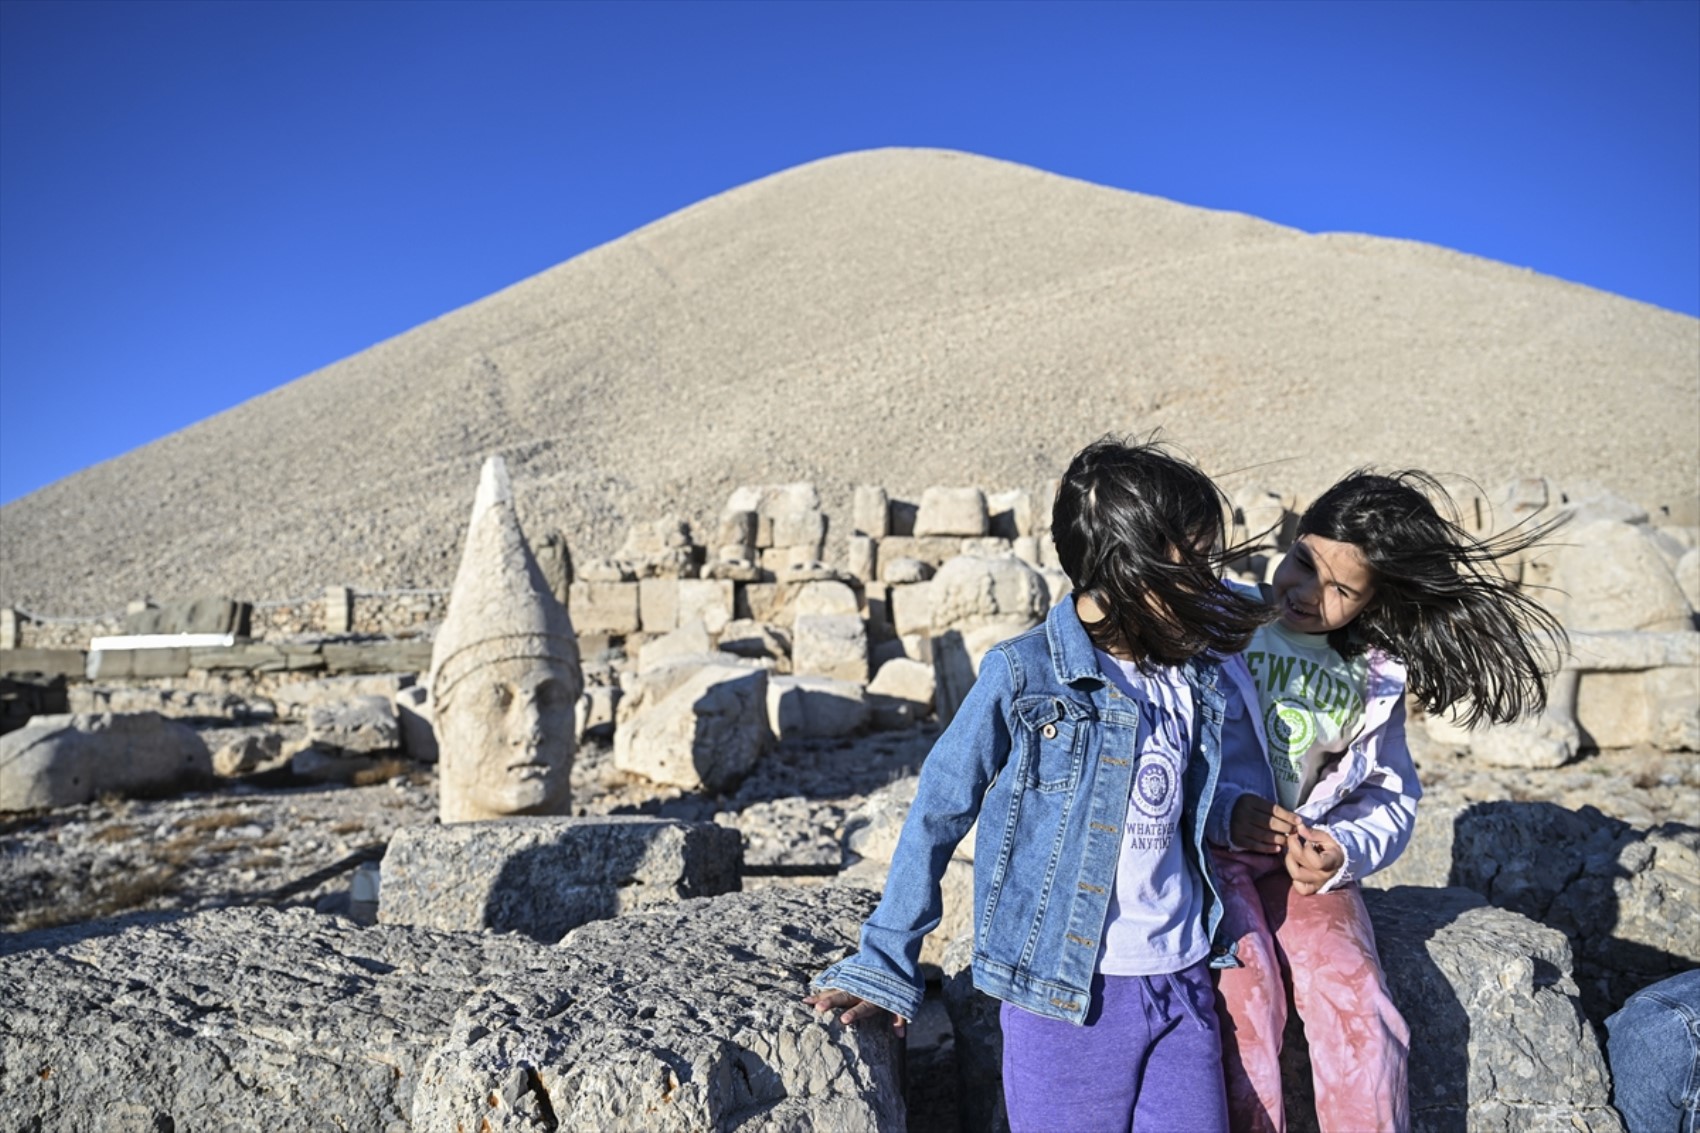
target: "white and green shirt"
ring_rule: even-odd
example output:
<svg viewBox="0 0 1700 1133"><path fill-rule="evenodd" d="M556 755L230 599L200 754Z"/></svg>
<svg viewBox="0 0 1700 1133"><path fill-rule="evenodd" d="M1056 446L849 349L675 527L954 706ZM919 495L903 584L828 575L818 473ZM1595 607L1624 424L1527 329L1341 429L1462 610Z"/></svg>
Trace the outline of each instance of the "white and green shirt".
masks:
<svg viewBox="0 0 1700 1133"><path fill-rule="evenodd" d="M1362 728L1368 660L1364 655L1345 660L1328 643L1326 635L1301 634L1271 622L1260 628L1243 655L1255 686L1279 803L1289 809L1297 809L1338 753L1344 751Z"/></svg>

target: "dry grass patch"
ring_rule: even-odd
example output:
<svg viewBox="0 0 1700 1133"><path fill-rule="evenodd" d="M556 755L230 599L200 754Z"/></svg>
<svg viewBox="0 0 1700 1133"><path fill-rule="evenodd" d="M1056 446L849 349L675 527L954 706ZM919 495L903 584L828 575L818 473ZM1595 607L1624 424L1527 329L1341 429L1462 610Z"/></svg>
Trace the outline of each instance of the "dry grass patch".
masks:
<svg viewBox="0 0 1700 1133"><path fill-rule="evenodd" d="M158 860L173 866L180 866L186 864L200 854L212 852L213 848L201 832L188 832L179 834L153 848L152 856Z"/></svg>
<svg viewBox="0 0 1700 1133"><path fill-rule="evenodd" d="M105 918L146 907L175 890L180 872L173 864L119 874L111 883L92 893L82 895L68 903L42 907L25 912L14 924L14 931L26 931Z"/></svg>
<svg viewBox="0 0 1700 1133"><path fill-rule="evenodd" d="M390 758L382 761L369 768L355 773L350 781L353 786L359 787L376 785L407 774L413 769L410 762L402 759Z"/></svg>
<svg viewBox="0 0 1700 1133"><path fill-rule="evenodd" d="M112 843L129 841L144 836L146 828L132 823L117 823L99 829L90 835L88 841L98 843Z"/></svg>
<svg viewBox="0 0 1700 1133"><path fill-rule="evenodd" d="M176 830L185 833L208 833L245 824L248 820L247 816L238 811L222 810L191 816L176 823Z"/></svg>

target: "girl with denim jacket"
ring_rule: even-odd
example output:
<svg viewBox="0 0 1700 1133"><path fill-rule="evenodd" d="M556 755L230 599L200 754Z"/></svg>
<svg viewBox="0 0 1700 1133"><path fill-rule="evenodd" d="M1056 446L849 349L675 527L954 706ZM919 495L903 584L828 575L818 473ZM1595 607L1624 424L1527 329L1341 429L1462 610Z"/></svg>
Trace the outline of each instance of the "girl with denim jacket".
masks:
<svg viewBox="0 0 1700 1133"><path fill-rule="evenodd" d="M1005 1102L1012 1130L1222 1129L1226 1112L1209 964L1226 956L1210 939L1221 915L1203 835L1217 780L1224 695L1217 656L1235 654L1269 613L1258 599L1221 588L1224 499L1205 474L1156 447L1103 440L1077 454L1060 483L1052 534L1074 591L1038 628L993 648L982 661L975 685L924 764L878 909L863 928L858 952L819 975L806 1002L850 1025L892 1013L900 1030L921 1003L920 942L941 920L940 880L952 850L976 820L974 981L1002 1002Z"/></svg>
<svg viewBox="0 0 1700 1133"><path fill-rule="evenodd" d="M1224 929L1238 963L1217 973L1229 1107L1234 1130L1284 1130L1280 1056L1290 990L1308 1040L1318 1122L1323 1132L1408 1129L1407 1025L1389 996L1357 881L1394 861L1409 840L1421 791L1404 737L1406 688L1431 712L1467 701L1466 721L1508 721L1545 705L1542 639L1561 640L1563 631L1543 608L1514 589L1493 566L1495 560L1533 544L1550 526L1493 543L1478 542L1440 516L1424 491L1444 495L1431 477L1410 471L1387 477L1358 471L1328 490L1301 518L1295 543L1274 574L1268 596L1278 620L1259 629L1245 652L1228 660L1222 784L1208 832L1225 901Z"/></svg>

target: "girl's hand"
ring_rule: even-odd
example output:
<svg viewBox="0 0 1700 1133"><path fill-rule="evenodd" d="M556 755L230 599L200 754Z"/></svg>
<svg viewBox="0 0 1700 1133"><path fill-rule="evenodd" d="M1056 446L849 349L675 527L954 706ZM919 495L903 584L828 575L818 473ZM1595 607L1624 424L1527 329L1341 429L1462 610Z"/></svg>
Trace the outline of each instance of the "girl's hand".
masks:
<svg viewBox="0 0 1700 1133"><path fill-rule="evenodd" d="M1302 895L1313 895L1337 873L1345 863L1344 851L1334 839L1325 831L1308 827L1299 819L1297 832L1287 841L1285 865L1296 891Z"/></svg>
<svg viewBox="0 0 1700 1133"><path fill-rule="evenodd" d="M804 997L802 1002L814 1008L817 1013L823 1015L836 1010L844 1009L838 1020L841 1024L854 1026L866 1019L872 1019L889 1014L885 1009L849 993L833 989L827 990ZM905 1037L907 1021L903 1017L892 1015L892 1030L899 1039Z"/></svg>
<svg viewBox="0 0 1700 1133"><path fill-rule="evenodd" d="M1294 813L1269 800L1247 793L1240 796L1236 801L1230 823L1230 835L1234 845L1253 852L1279 854L1288 844L1290 835L1303 824L1301 819Z"/></svg>

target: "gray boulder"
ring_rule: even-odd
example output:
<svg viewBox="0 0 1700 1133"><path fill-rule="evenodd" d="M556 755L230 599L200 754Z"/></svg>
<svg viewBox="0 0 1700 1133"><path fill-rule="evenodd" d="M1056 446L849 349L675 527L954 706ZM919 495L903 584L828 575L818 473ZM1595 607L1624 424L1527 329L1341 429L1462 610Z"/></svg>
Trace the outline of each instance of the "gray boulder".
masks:
<svg viewBox="0 0 1700 1133"><path fill-rule="evenodd" d="M729 663L664 667L646 675L619 701L613 760L618 769L688 790L722 791L735 786L751 771L774 743L767 711L768 674L760 669Z"/></svg>
<svg viewBox="0 0 1700 1133"><path fill-rule="evenodd" d="M457 1014L449 1036L426 1064L414 1105L416 1129L489 1129L496 1133L553 1129L675 1131L722 1130L868 1131L904 1129L904 1108L898 1081L900 1048L886 1026L846 1027L818 1020L799 1000L808 978L853 946L856 922L873 909L874 895L865 891L833 887L816 890L772 889L686 904L586 926L566 936L558 950L570 958L549 979L535 983L505 981L472 998ZM547 1109L523 1107L546 1091Z"/></svg>
<svg viewBox="0 0 1700 1133"><path fill-rule="evenodd" d="M308 714L308 739L313 746L325 751L364 755L398 750L402 745L401 728L392 698L380 695L366 695L343 701L312 706Z"/></svg>
<svg viewBox="0 0 1700 1133"><path fill-rule="evenodd" d="M1455 885L1472 889L1493 903L1565 932L1575 953L1577 983L1590 1018L1601 1021L1637 988L1700 964L1700 921L1692 913L1700 904L1700 829L1674 822L1640 830L1588 807L1572 810L1549 802L1493 802L1422 807L1410 847L1393 866L1370 879L1380 885Z"/></svg>
<svg viewBox="0 0 1700 1133"><path fill-rule="evenodd" d="M448 931L516 932L550 944L582 924L688 898L715 896L739 889L741 842L738 831L715 825L625 816L582 818L513 816L501 820L402 827L392 837L382 864L378 916L381 923L413 925Z"/></svg>
<svg viewBox="0 0 1700 1133"><path fill-rule="evenodd" d="M770 727L779 740L810 738L833 738L853 735L865 728L869 719L869 704L863 686L854 682L819 676L783 677L769 678L767 701Z"/></svg>
<svg viewBox="0 0 1700 1133"><path fill-rule="evenodd" d="M0 812L86 803L106 792L125 794L168 792L194 785L212 775L211 753L195 729L153 713L123 714L102 713L35 716L25 727L0 736Z"/></svg>
<svg viewBox="0 0 1700 1133"><path fill-rule="evenodd" d="M886 1027L846 1028L818 1021L798 1000L810 976L854 947L856 929L876 901L872 892L834 888L727 895L585 926L554 947L513 935L450 933L387 924L365 928L298 909L226 908L179 918L157 915L0 937L0 1065L6 1068L0 1127L43 1131L196 1129L521 1130L901 1130L905 1121L896 1065L900 1048Z"/></svg>

